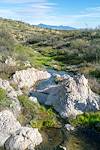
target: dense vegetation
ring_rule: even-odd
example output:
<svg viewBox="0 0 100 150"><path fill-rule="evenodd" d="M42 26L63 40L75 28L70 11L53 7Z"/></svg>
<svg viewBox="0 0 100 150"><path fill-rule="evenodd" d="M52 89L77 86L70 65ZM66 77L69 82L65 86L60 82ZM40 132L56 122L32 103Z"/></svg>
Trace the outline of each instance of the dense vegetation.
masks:
<svg viewBox="0 0 100 150"><path fill-rule="evenodd" d="M22 22L3 19L1 17L0 22L0 76L1 76L5 77L5 73L8 78L13 74L15 70L21 69L25 67L24 64L25 60L30 62L32 66L39 68L44 67L48 67L60 70L72 71L77 72L77 71L83 73L89 78L90 84L92 88L95 92L100 93L100 31L99 29L91 30L88 29L84 30L62 31L44 29L29 25ZM18 66L16 66L16 68L8 69L9 71L7 71L7 66L2 68L2 65L5 60L8 56L10 56L15 59L18 62ZM20 67L17 67L19 66L20 63Z"/></svg>

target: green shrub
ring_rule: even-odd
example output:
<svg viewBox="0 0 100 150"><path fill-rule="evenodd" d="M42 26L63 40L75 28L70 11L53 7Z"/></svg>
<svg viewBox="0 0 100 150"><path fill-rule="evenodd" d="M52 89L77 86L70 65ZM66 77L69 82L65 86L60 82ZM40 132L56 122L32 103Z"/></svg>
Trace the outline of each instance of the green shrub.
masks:
<svg viewBox="0 0 100 150"><path fill-rule="evenodd" d="M43 126L43 120L31 120L30 123L31 127L41 129Z"/></svg>
<svg viewBox="0 0 100 150"><path fill-rule="evenodd" d="M81 115L79 115L75 118L77 119L70 119L70 123L74 125L75 126L80 126L78 125L87 126L96 127L94 126L98 123L100 123L100 111L97 112L87 112Z"/></svg>
<svg viewBox="0 0 100 150"><path fill-rule="evenodd" d="M56 124L57 126L56 121L56 120L52 118L52 119L49 118L44 121L43 122L43 127L54 127Z"/></svg>
<svg viewBox="0 0 100 150"><path fill-rule="evenodd" d="M49 118L49 116L45 117L47 118L42 118L39 120L31 120L30 123L33 128L40 128L38 129L45 128L56 127L57 125L57 120L54 118Z"/></svg>
<svg viewBox="0 0 100 150"><path fill-rule="evenodd" d="M24 95L20 96L18 98L22 106L23 112L24 113L20 115L19 119L20 123L25 124L25 122L28 123L30 123L31 126L35 128L40 128L53 127L58 125L58 121L56 115L51 108L47 109L43 106L41 106L38 102L37 104L29 100L28 96Z"/></svg>
<svg viewBox="0 0 100 150"><path fill-rule="evenodd" d="M24 110L31 115L32 115L33 118L35 113L36 111L37 113L38 108L37 104L36 104L33 102L29 100L28 96L24 95L22 95L18 97L19 100Z"/></svg>
<svg viewBox="0 0 100 150"><path fill-rule="evenodd" d="M2 56L7 57L8 55L12 55L12 51L14 47L14 43L15 43L12 35L8 30L2 27L1 29L0 27L0 52Z"/></svg>
<svg viewBox="0 0 100 150"><path fill-rule="evenodd" d="M90 71L90 75L94 76L92 77L100 78L100 69L97 69L95 70L91 72Z"/></svg>
<svg viewBox="0 0 100 150"><path fill-rule="evenodd" d="M77 40L73 40L71 44L71 46L75 49L82 50L83 48L88 46L89 44L90 43L86 40L82 39L75 39Z"/></svg>
<svg viewBox="0 0 100 150"><path fill-rule="evenodd" d="M6 92L4 89L0 88L0 109L2 109L6 107L10 107L11 102L9 98L7 97Z"/></svg>

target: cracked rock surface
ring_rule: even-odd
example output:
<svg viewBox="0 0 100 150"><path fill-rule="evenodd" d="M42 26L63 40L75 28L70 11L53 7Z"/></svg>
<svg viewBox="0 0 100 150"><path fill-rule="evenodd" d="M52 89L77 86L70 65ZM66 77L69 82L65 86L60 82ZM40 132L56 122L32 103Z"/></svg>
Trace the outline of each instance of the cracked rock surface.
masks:
<svg viewBox="0 0 100 150"><path fill-rule="evenodd" d="M42 89L35 89L37 90L33 92L33 96L36 96L40 102L46 105L50 105L54 107L54 108L63 118L72 116L74 117L79 114L81 114L84 112L100 110L100 96L96 94L90 89L88 81L85 77L84 75L76 75L72 76L68 75L67 76L59 77L60 82L57 83L59 84L54 83L50 85L50 84L44 87L46 88Z"/></svg>
<svg viewBox="0 0 100 150"><path fill-rule="evenodd" d="M30 150L34 150L35 146L40 144L42 142L42 138L40 132L39 134L38 129L36 129L25 127L23 127L18 130L9 138L8 139L5 143L5 146L6 150L27 150L25 149Z"/></svg>
<svg viewBox="0 0 100 150"><path fill-rule="evenodd" d="M13 113L8 110L3 110L5 111L0 112L0 146L3 146L5 142L11 135L12 134L16 131L21 128L21 125L20 124L16 119L13 114Z"/></svg>

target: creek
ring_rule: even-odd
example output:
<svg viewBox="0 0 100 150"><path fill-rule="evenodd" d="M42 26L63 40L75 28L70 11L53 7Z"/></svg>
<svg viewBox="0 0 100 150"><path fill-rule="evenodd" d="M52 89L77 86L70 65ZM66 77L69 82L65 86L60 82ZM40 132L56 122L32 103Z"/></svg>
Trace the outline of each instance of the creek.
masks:
<svg viewBox="0 0 100 150"><path fill-rule="evenodd" d="M43 143L35 149L38 150L61 150L60 145L66 147L66 150L100 150L100 132L95 131L94 129L86 128L78 128L74 130L76 131L69 132L65 129L63 127L61 128L51 128L45 129L42 131L43 139ZM37 90L41 90L47 88L49 87L47 86L52 86L56 84L55 79L55 74L61 75L62 76L66 76L70 74L62 71L48 70L49 73L51 73L51 78L47 80L43 80L37 83L36 87L34 88ZM40 103L43 103L46 99L46 95L45 94L38 97L38 96L37 92L33 91L32 90L31 96L36 96L39 100ZM70 75L72 74L71 72Z"/></svg>

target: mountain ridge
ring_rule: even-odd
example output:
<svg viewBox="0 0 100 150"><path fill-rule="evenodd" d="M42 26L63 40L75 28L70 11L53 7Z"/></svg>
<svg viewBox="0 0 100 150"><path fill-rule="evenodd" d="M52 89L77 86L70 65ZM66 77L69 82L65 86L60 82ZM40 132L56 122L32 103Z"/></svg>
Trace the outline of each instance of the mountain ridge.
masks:
<svg viewBox="0 0 100 150"><path fill-rule="evenodd" d="M37 25L38 27L50 29L59 30L76 30L76 28L68 26L58 25L59 26L55 25L49 25L40 23L40 24Z"/></svg>

